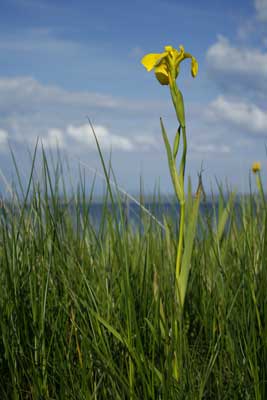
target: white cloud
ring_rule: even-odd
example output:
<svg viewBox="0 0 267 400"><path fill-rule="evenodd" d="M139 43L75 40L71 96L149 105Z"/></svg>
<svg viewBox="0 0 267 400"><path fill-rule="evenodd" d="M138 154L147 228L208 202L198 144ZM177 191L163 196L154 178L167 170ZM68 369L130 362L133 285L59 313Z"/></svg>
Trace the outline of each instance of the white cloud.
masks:
<svg viewBox="0 0 267 400"><path fill-rule="evenodd" d="M89 123L81 125L75 125L71 124L61 129L57 128L49 128L45 135L43 132L39 137L44 148L48 148L52 150L57 149L67 151L67 153L83 154L85 152L92 151L97 152L97 146L92 129ZM131 152L145 152L158 147L158 144L154 136L148 135L133 135L129 137L112 133L107 127L100 125L94 125L93 127L102 152L112 151ZM34 135L30 135L27 137L17 135L16 143L21 143L35 145L37 140L38 136ZM3 140L7 138L7 134L4 135L5 131L0 131L0 147ZM20 130L18 126L16 130Z"/></svg>
<svg viewBox="0 0 267 400"><path fill-rule="evenodd" d="M92 107L99 107L111 109L123 107L123 102L111 96L97 93L83 92L69 92L59 87L50 85L44 86L32 77L18 77L16 78L0 78L0 109L8 110L12 107L13 111L29 111L51 106L51 102L55 103L59 106L72 106L74 105L79 107L87 105L88 109Z"/></svg>
<svg viewBox="0 0 267 400"><path fill-rule="evenodd" d="M47 136L41 138L44 148L59 149L60 149L65 147L64 136L63 138L63 133L61 130L57 129L49 129Z"/></svg>
<svg viewBox="0 0 267 400"><path fill-rule="evenodd" d="M158 147L158 142L157 142L155 137L150 135L151 136L145 135L135 135L133 138L134 143L139 147L144 150Z"/></svg>
<svg viewBox="0 0 267 400"><path fill-rule="evenodd" d="M120 111L124 110L132 112L141 112L145 109L150 110L161 110L167 105L162 101L140 101L121 98L106 94L85 91L79 92L68 91L58 86L48 85L44 85L31 77L18 77L14 78L0 78L0 111L27 112L31 112L36 110L41 111L56 108L57 112L63 107L71 109L75 107L82 111L87 110L87 113L93 109L117 110Z"/></svg>
<svg viewBox="0 0 267 400"><path fill-rule="evenodd" d="M131 140L125 137L113 134L109 132L107 128L99 125L95 125L94 129L102 151L114 149L112 150L132 151L135 149L134 145ZM89 124L85 124L87 125L75 126L71 125L67 127L66 131L69 136L77 142L78 142L82 145L92 149L96 149L96 145L92 130Z"/></svg>
<svg viewBox="0 0 267 400"><path fill-rule="evenodd" d="M8 137L8 132L6 130L0 129L0 151L3 150L5 150L7 145Z"/></svg>
<svg viewBox="0 0 267 400"><path fill-rule="evenodd" d="M211 143L209 144L203 144L197 145L193 144L192 147L192 151L196 153L209 154L226 154L230 153L230 147L226 145L216 145Z"/></svg>
<svg viewBox="0 0 267 400"><path fill-rule="evenodd" d="M258 79L267 80L267 53L263 53L258 49L239 48L232 46L226 38L220 35L217 42L208 49L206 58L210 69L218 73L235 73L250 76L254 76Z"/></svg>
<svg viewBox="0 0 267 400"><path fill-rule="evenodd" d="M46 135L42 134L40 137L42 144L44 148L57 149L63 149L72 152L80 153L84 151L97 151L97 147L93 133L90 124L86 124L77 126L71 124L62 129L52 128L48 130ZM157 148L157 143L154 136L148 135L134 135L130 138L112 133L107 127L100 125L93 125L102 152L114 150L114 151L131 152L137 151L142 152ZM29 144L36 143L36 137L31 136L27 139ZM0 145L1 143L1 130L0 132Z"/></svg>
<svg viewBox="0 0 267 400"><path fill-rule="evenodd" d="M235 101L227 99L223 96L219 96L217 99L211 102L206 112L206 116L210 121L217 122L222 122L229 123L234 126L242 129L247 132L251 132L267 136L267 110L265 111L261 109L254 104L242 101Z"/></svg>
<svg viewBox="0 0 267 400"><path fill-rule="evenodd" d="M257 17L260 19L258 20L267 21L267 0L255 0L254 3L257 14Z"/></svg>
<svg viewBox="0 0 267 400"><path fill-rule="evenodd" d="M89 115L95 126L103 150L140 151L148 151L156 147L155 140L153 134L153 128L148 127L144 135L134 134L142 129L142 120L148 117L150 113L157 114L157 110L161 110L161 102L157 103L149 100L142 101L125 99L103 94L87 92L73 92L65 90L58 86L44 85L31 77L18 77L14 78L0 78L0 126L9 132L11 141L27 145L35 143L38 137L42 140L44 147L55 148L65 148L72 143L74 150L96 149L86 116Z"/></svg>

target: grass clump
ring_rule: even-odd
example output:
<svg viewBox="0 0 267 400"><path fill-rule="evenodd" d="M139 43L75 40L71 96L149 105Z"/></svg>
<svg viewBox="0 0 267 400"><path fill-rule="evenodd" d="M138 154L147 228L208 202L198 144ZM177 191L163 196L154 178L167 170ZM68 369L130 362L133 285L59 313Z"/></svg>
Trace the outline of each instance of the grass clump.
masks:
<svg viewBox="0 0 267 400"><path fill-rule="evenodd" d="M1 210L0 233L0 387L1 399L237 399L266 399L267 355L266 297L267 283L267 217L264 197L251 194L236 201L233 194L224 197L221 191L218 202L209 208L210 212L200 213L193 250L187 290L182 318L174 302L176 288L173 267L176 253L177 233L177 222L164 215L164 229L141 212L140 225L134 227L124 216L121 197L108 186L107 194L103 198L103 208L101 220L97 227L92 222L90 210L93 206L93 193L89 197L82 179L71 197L64 195L64 180L57 167L52 175L45 154L43 154L43 179L36 180L32 169L27 192L4 204ZM178 381L173 375L173 356L179 358L181 367ZM193 196L189 193L187 203L193 202ZM187 214L185 228L191 216ZM178 322L179 338L175 331Z"/></svg>

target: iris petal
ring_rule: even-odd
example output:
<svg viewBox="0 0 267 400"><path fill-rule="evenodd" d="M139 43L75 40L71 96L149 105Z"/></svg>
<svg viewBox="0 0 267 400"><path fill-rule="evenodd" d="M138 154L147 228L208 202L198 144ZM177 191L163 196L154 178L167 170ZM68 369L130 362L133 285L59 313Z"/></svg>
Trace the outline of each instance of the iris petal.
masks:
<svg viewBox="0 0 267 400"><path fill-rule="evenodd" d="M191 71L192 77L196 77L196 76L198 72L198 64L197 60L193 57L192 58L191 67Z"/></svg>
<svg viewBox="0 0 267 400"><path fill-rule="evenodd" d="M146 55L142 58L141 62L147 70L147 71L151 71L155 66L165 55L165 53L159 53L161 54L155 53L151 53Z"/></svg>
<svg viewBox="0 0 267 400"><path fill-rule="evenodd" d="M173 49L173 47L169 45L168 45L164 47L165 51L167 52L171 52Z"/></svg>
<svg viewBox="0 0 267 400"><path fill-rule="evenodd" d="M164 85L168 85L169 83L169 79L167 67L165 64L161 63L161 64L155 67L155 73L156 77L161 84Z"/></svg>

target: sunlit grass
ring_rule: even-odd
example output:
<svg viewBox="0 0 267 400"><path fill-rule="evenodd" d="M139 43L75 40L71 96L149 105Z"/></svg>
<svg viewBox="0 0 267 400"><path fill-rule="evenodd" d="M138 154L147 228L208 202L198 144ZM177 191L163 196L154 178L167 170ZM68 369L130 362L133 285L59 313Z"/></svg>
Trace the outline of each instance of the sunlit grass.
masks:
<svg viewBox="0 0 267 400"><path fill-rule="evenodd" d="M256 193L244 196L237 202L233 194L220 195L212 212L199 215L197 236L194 246L182 321L173 300L175 296L174 271L177 237L177 222L166 215L164 229L144 213L140 213L142 229L136 229L125 219L120 193L107 184L107 194L103 198L103 214L98 228L92 223L89 212L93 199L81 179L71 199L66 193L60 166L51 171L44 153L42 179L36 181L34 173L30 175L28 190L1 208L0 245L0 387L1 399L232 399L266 399L267 355L266 299L267 287L267 219L264 198ZM173 354L180 359L182 367L178 382L173 376ZM179 317L179 341L174 330ZM188 212L185 228L191 218ZM193 202L190 193L186 202Z"/></svg>

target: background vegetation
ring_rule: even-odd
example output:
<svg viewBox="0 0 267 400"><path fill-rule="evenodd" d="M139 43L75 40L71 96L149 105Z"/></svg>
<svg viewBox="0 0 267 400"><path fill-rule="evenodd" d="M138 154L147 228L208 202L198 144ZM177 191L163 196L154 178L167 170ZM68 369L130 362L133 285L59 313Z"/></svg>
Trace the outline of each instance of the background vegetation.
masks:
<svg viewBox="0 0 267 400"><path fill-rule="evenodd" d="M140 224L133 226L125 216L119 192L112 190L107 180L107 192L103 199L103 214L98 228L92 223L89 212L93 199L93 191L88 197L82 174L78 188L69 196L64 190L65 186L60 164L50 171L44 153L42 179L35 180L34 163L26 192L18 179L17 194L10 203L2 204L0 227L0 386L1 399L242 399L266 399L267 357L266 295L267 291L267 217L264 197L252 193L235 201L234 194L229 193L224 197L222 189L218 199L208 211L199 215L197 237L195 241L183 316L179 317L174 302L174 276L177 234L177 220L165 215L163 229L140 210ZM181 365L178 380L173 377L173 357L178 357ZM174 327L177 323L179 319L179 341L175 340ZM189 184L188 205L193 198ZM190 206L186 218L186 225L190 220ZM160 197L155 197L155 202L160 202Z"/></svg>

